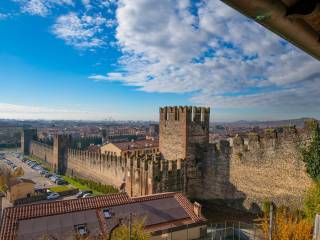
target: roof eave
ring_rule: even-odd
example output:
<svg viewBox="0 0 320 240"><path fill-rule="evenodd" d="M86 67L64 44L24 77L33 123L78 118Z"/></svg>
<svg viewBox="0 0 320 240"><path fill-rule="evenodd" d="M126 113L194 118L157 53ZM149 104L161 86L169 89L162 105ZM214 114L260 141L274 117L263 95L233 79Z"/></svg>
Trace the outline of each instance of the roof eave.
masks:
<svg viewBox="0 0 320 240"><path fill-rule="evenodd" d="M320 49L319 34L307 24L299 18L294 18L286 15L287 7L280 1L276 2L271 0L257 0L253 1L247 0L221 0L225 3L236 10L265 27L286 40L304 51L318 60L320 60Z"/></svg>

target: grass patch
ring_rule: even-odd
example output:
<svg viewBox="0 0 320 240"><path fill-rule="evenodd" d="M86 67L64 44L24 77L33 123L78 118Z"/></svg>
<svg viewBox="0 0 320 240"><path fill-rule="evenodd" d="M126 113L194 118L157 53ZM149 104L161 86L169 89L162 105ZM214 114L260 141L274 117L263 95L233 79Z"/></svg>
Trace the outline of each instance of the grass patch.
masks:
<svg viewBox="0 0 320 240"><path fill-rule="evenodd" d="M106 185L92 181L93 180L78 178L73 178L65 176L62 176L63 179L68 182L72 185L80 190L92 190L94 195L109 194L118 192L118 189L110 185Z"/></svg>
<svg viewBox="0 0 320 240"><path fill-rule="evenodd" d="M75 188L78 188L80 190L90 190L92 191L94 195L102 195L103 193L97 191L92 189L87 186L82 184L71 178L66 176L61 176L62 179L66 181Z"/></svg>
<svg viewBox="0 0 320 240"><path fill-rule="evenodd" d="M50 191L55 192L59 192L66 191L71 189L73 189L67 186L56 186L54 187L49 188Z"/></svg>

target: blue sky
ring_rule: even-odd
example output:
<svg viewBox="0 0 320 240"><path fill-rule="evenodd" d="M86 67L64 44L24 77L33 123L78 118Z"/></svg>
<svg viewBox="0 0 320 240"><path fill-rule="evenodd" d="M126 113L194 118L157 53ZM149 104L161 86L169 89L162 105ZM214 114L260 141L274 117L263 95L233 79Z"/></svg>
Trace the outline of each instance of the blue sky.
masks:
<svg viewBox="0 0 320 240"><path fill-rule="evenodd" d="M3 0L0 4L0 80L1 87L0 102L0 118L39 119L84 119L97 120L113 118L119 120L157 120L159 106L170 105L200 105L212 107L212 120L229 121L242 119L253 120L294 118L304 116L319 117L320 63L255 23L247 19L217 0L196 1L182 0L134 0Z"/></svg>

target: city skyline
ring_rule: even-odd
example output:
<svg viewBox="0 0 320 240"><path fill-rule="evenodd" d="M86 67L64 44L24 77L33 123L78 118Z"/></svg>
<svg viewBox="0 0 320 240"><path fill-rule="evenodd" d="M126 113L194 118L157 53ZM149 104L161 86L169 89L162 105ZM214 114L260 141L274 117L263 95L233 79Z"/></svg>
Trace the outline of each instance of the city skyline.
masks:
<svg viewBox="0 0 320 240"><path fill-rule="evenodd" d="M115 0L96 1L50 0L5 0L0 5L0 32L3 37L0 41L0 81L1 85L0 106L0 118L31 119L102 120L112 118L118 120L158 120L158 107L168 105L197 105L211 107L212 120L221 121L252 120L274 120L304 117L320 117L319 83L320 69L319 62L256 23L244 17L223 3L215 0L201 1L159 1L141 0L137 1Z"/></svg>

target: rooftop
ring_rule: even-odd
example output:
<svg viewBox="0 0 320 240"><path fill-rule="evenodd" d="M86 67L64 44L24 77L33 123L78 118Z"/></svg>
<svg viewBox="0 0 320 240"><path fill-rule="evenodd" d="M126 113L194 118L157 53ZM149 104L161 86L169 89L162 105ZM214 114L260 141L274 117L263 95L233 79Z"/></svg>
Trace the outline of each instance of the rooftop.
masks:
<svg viewBox="0 0 320 240"><path fill-rule="evenodd" d="M106 195L80 199L58 201L20 206L8 208L4 209L0 234L0 239L4 239L8 240L15 239L32 239L40 236L47 235L53 236L57 239L64 239L69 232L74 232L76 227L85 228L94 236L100 236L103 234L109 234L115 226L117 226L122 219L126 219L131 212L133 218L140 219L145 219L145 229L151 232L167 230L171 228L181 227L192 224L204 224L206 220L200 213L194 210L194 206L199 206L193 204L184 196L180 193L165 193L131 198L125 193L117 193L119 194Z"/></svg>
<svg viewBox="0 0 320 240"><path fill-rule="evenodd" d="M123 151L128 150L140 149L149 148L154 148L159 147L159 143L158 139L154 140L150 140L149 139L145 140L132 141L124 142L120 142L110 143L113 144Z"/></svg>
<svg viewBox="0 0 320 240"><path fill-rule="evenodd" d="M10 180L8 186L9 184L9 187L15 186L15 185L23 183L29 183L36 184L35 182L29 179L21 178L14 178L16 179L12 179Z"/></svg>

